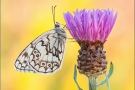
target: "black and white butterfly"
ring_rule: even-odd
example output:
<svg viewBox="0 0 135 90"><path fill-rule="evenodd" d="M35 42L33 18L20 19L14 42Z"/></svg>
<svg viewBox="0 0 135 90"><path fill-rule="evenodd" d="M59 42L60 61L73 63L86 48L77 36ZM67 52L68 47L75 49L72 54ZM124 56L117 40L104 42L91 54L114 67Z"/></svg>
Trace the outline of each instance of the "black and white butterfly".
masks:
<svg viewBox="0 0 135 90"><path fill-rule="evenodd" d="M60 69L62 62L64 54L65 48L65 42L67 38L67 36L65 30L62 28L60 23L54 21L55 25L55 28L44 33L31 42L21 53L16 60L14 65L17 70L21 72L28 72L41 73L45 74L50 73L52 73ZM55 7L54 8L55 10Z"/></svg>
<svg viewBox="0 0 135 90"><path fill-rule="evenodd" d="M44 33L38 37L27 46L18 57L14 65L17 70L23 72L27 72L42 73L47 74L45 73L50 73L54 72L60 68L62 62L65 49L65 42L67 38L67 37L66 33L59 23L56 22L55 27L55 28Z"/></svg>

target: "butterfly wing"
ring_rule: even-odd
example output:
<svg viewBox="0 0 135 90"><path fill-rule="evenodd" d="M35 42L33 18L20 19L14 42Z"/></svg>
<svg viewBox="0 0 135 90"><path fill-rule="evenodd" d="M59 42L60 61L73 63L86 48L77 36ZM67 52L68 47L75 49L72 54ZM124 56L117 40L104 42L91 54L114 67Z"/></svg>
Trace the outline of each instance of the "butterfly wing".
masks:
<svg viewBox="0 0 135 90"><path fill-rule="evenodd" d="M57 70L58 70L58 69L61 65L61 63L63 58L65 47L65 38L62 38L61 35L59 35L55 30L51 30L47 32L46 32L37 38L27 46L24 50L19 56L16 61L14 66L15 66L16 69L22 72L29 72L42 73L44 74L53 72Z"/></svg>

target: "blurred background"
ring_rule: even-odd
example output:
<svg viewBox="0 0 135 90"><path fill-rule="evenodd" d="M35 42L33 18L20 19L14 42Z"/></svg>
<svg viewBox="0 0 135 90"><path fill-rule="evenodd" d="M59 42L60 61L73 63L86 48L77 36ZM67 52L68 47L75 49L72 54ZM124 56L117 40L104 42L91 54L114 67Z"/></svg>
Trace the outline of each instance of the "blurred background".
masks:
<svg viewBox="0 0 135 90"><path fill-rule="evenodd" d="M14 63L16 59L20 53L31 41L44 32L53 28L54 28L52 16L51 6L57 5L56 12L56 20L62 24L66 24L63 17L63 13L68 11L73 12L78 8L79 10L84 8L89 9L112 9L116 12L118 12L118 16L115 24L113 29L108 38L105 44L104 49L106 52L108 62L112 61L114 65L114 73L110 80L109 79L111 86L111 90L134 90L134 0L1 0L1 30L2 35L1 42L2 46L1 47L2 51L1 60L1 70L2 74L1 81L1 90L78 90L73 80L73 70L74 66L77 62L78 51L80 48L77 43L73 42L69 43L66 43L66 49L65 56L63 62L62 68L57 72L55 74L47 75L28 73L23 73L16 71L14 67ZM80 85L84 90L88 90L88 81L85 75L78 74L78 81ZM107 90L106 84L98 88L98 90ZM99 82L105 78L102 74L99 78ZM65 31L68 33L68 37L71 37L68 31ZM108 68L109 70L109 63Z"/></svg>

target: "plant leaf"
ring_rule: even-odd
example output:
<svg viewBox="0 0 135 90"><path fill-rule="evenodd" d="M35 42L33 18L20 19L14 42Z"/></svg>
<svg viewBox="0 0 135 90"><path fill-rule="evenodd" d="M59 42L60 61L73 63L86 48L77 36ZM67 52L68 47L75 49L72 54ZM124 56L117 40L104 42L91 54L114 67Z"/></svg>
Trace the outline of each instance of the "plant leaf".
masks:
<svg viewBox="0 0 135 90"><path fill-rule="evenodd" d="M107 84L108 90L110 90L110 86L107 75L105 74L107 80Z"/></svg>
<svg viewBox="0 0 135 90"><path fill-rule="evenodd" d="M75 64L74 71L74 77L73 77L76 84L78 88L78 90L83 90L79 85L77 81L77 73L76 66Z"/></svg>
<svg viewBox="0 0 135 90"><path fill-rule="evenodd" d="M108 75L106 75L106 79L105 79L100 83L96 86L98 87L102 85L107 82L108 82L109 78L112 76L114 70L114 66L112 62L110 64L110 69Z"/></svg>

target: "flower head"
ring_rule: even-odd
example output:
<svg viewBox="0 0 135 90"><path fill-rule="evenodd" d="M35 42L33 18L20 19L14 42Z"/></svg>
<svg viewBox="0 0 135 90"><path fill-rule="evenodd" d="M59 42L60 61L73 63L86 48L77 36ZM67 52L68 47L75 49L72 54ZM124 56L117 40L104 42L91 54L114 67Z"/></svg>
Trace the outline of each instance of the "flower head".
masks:
<svg viewBox="0 0 135 90"><path fill-rule="evenodd" d="M77 10L74 12L74 16L69 12L65 13L64 16L66 22L67 28L68 28L70 33L76 41L77 41L81 48L79 51L78 59L77 61L78 63L77 67L80 73L84 74L87 76L92 76L96 77L99 75L103 73L106 73L107 63L105 52L104 50L103 52L103 48L104 42L105 42L113 27L116 20L117 14L118 13L114 14L113 11L112 9L112 11L108 9L109 10L98 10L100 9L94 10L93 11L82 9L84 10Z"/></svg>
<svg viewBox="0 0 135 90"><path fill-rule="evenodd" d="M113 9L112 11L108 9L109 10L98 10L100 9L94 10L93 11L82 9L84 10L77 10L74 12L74 16L69 12L68 12L64 14L64 18L66 22L67 27L69 30L69 31L73 37L74 39L75 37L76 41L85 40L91 41L93 42L97 40L100 40L102 42L106 41L106 40L112 29L114 25L117 15L117 12L114 16Z"/></svg>

